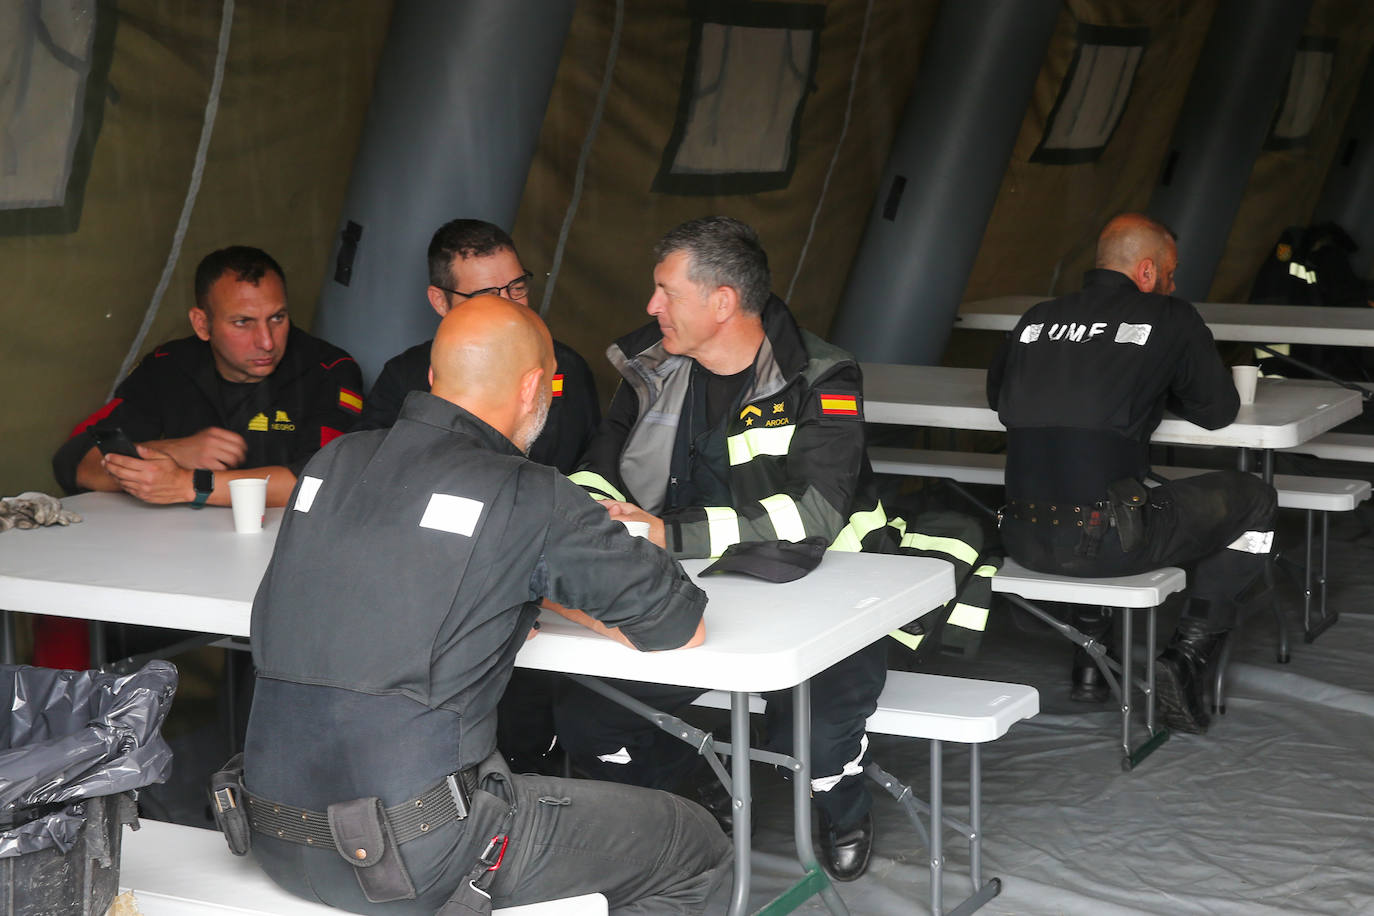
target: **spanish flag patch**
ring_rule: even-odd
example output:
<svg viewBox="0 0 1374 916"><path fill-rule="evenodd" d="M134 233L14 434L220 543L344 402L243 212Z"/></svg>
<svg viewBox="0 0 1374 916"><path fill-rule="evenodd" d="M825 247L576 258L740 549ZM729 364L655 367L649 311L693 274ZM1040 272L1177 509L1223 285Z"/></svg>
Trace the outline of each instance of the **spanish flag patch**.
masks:
<svg viewBox="0 0 1374 916"><path fill-rule="evenodd" d="M340 408L350 411L356 414L360 414L363 406L363 400L361 395L346 388L340 386L338 397L338 404Z"/></svg>
<svg viewBox="0 0 1374 916"><path fill-rule="evenodd" d="M851 393L835 393L822 391L818 393L820 398L821 414L828 416L842 416L860 419L860 407L858 397Z"/></svg>
<svg viewBox="0 0 1374 916"><path fill-rule="evenodd" d="M552 397L558 398L563 396L564 382L564 374L555 374L552 378Z"/></svg>

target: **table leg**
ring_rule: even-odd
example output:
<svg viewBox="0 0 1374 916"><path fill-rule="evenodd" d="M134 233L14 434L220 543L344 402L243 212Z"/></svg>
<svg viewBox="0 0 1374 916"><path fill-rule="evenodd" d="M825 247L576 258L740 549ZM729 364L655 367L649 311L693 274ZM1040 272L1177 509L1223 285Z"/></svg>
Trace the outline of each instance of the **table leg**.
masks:
<svg viewBox="0 0 1374 916"><path fill-rule="evenodd" d="M732 784L732 801L734 808L734 829L735 871L730 916L743 916L747 911L749 893L752 881L751 844L752 795L750 777L750 730L749 693L733 692L731 712L732 744L731 766Z"/></svg>
<svg viewBox="0 0 1374 916"><path fill-rule="evenodd" d="M836 916L848 916L848 911L834 887L820 868L812 843L811 832L811 708L809 681L804 681L793 689L794 716L793 723L793 748L798 764L793 776L794 818L794 834L799 862L809 875L820 883L819 894L830 912Z"/></svg>

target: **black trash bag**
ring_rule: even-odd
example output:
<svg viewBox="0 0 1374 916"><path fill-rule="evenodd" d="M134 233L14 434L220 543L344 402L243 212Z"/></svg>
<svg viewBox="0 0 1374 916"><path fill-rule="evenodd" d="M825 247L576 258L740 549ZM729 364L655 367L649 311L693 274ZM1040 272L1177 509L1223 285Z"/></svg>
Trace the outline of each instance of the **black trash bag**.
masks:
<svg viewBox="0 0 1374 916"><path fill-rule="evenodd" d="M0 700L9 711L0 724L0 859L56 847L64 853L77 841L84 822L81 800L127 792L151 784L165 782L171 771L172 751L159 733L177 687L177 671L171 663L155 659L134 674L121 676L93 671L71 671L0 664Z"/></svg>

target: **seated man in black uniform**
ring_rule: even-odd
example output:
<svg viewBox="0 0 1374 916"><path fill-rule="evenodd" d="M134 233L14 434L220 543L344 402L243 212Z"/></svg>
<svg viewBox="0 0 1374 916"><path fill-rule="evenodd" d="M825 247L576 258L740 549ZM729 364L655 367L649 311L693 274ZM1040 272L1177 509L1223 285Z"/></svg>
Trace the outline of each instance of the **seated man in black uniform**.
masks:
<svg viewBox="0 0 1374 916"><path fill-rule="evenodd" d="M988 372L988 399L1007 428L1006 494L1001 531L1007 553L1032 570L1088 577L1129 575L1168 565L1188 566L1187 607L1169 644L1156 661L1156 684L1164 723L1171 729L1201 734L1210 722L1202 699L1206 670L1236 618L1238 598L1262 571L1273 540L1274 489L1249 473L1222 471L1148 487L1143 484L1150 469L1148 441L1166 409L1208 430L1227 426L1236 417L1240 399L1208 329L1192 305L1171 295L1178 256L1174 237L1166 227L1140 214L1125 214L1110 220L1099 238L1095 269L1087 273L1083 291L1033 306L1019 321ZM1099 682L1085 676L1097 673L1083 653L1075 656L1076 697L1091 698ZM1087 636L1104 638L1111 623L1096 613L1080 614L1076 623Z"/></svg>
<svg viewBox="0 0 1374 916"><path fill-rule="evenodd" d="M633 648L646 651L699 644L706 597L664 551L636 538L560 473L525 458L549 410L554 362L551 338L535 313L494 296L482 296L446 316L434 340L432 391L411 393L391 430L355 432L319 453L303 472L254 603L251 635L258 680L243 758L253 850L264 871L290 892L354 912L384 914L469 913L592 892L605 893L613 912L704 913L708 897L730 872L731 846L705 810L668 793L552 777L513 776L495 749L496 706L543 597L588 610L581 622Z"/></svg>
<svg viewBox="0 0 1374 916"><path fill-rule="evenodd" d="M876 497L865 449L860 368L849 354L800 329L784 303L770 293L771 279L765 252L752 228L732 218L716 217L687 222L668 233L656 248L655 288L646 310L655 320L612 344L607 354L624 379L574 481L611 503L612 515L650 522L652 540L677 557L714 557L736 542L816 539L836 550L895 549L895 539ZM886 681L886 646L881 640L813 678L813 793L822 817L821 861L837 880L854 880L866 870L873 839L871 801L861 774L868 755L865 726ZM676 789L693 762L691 749L582 688L572 687L560 698L555 717L560 739L581 771L600 778ZM792 703L785 694L768 702L768 745L790 751ZM620 685L647 702L672 711L690 702L700 690ZM702 795L727 821L730 800Z"/></svg>
<svg viewBox="0 0 1374 916"><path fill-rule="evenodd" d="M511 236L497 226L480 220L458 219L444 224L434 233L428 249L429 286L427 293L430 306L441 318L475 296L489 293L528 306L531 273L523 267ZM571 473L600 421L600 408L593 378L587 363L574 349L556 340L554 346L557 365L553 381L553 400L548 421L529 453L530 459ZM430 340L414 346L389 360L369 392L359 429L389 428L395 421L408 392L428 390Z"/></svg>
<svg viewBox="0 0 1374 916"><path fill-rule="evenodd" d="M255 247L235 246L212 252L199 263L195 276L195 305L188 311L194 335L157 346L117 388L113 399L77 426L52 459L55 476L65 492L124 490L147 502L229 505L229 480L239 477L268 477L268 506L283 506L303 465L319 448L354 425L363 407L361 376L357 364L347 353L290 325L284 273L273 257ZM139 458L101 454L91 433L92 428L120 429L138 446Z"/></svg>

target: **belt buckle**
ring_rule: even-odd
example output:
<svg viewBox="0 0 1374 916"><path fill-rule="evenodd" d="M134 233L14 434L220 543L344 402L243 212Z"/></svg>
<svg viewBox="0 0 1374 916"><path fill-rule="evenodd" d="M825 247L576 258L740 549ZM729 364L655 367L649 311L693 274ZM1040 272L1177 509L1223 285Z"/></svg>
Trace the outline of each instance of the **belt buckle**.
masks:
<svg viewBox="0 0 1374 916"><path fill-rule="evenodd" d="M470 808L469 803L470 799L460 781L460 773L456 772L444 777L456 810L455 818L462 821L468 816Z"/></svg>

